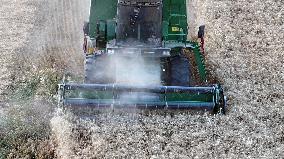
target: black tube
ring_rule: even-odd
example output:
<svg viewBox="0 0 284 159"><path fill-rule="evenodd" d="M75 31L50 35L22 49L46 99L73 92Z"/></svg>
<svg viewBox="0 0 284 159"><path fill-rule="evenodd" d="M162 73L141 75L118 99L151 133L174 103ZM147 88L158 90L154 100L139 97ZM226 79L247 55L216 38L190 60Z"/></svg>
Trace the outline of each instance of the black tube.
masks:
<svg viewBox="0 0 284 159"><path fill-rule="evenodd" d="M96 108L109 108L113 107L118 108L128 108L149 109L200 109L213 110L213 109L215 105L213 102L183 102L185 101L177 102L156 102L146 101L130 102L126 101L122 102L118 100L104 100L92 99L88 99L80 98L82 99L75 98L71 98L69 99L65 99L64 101L64 105L68 107L69 106L76 107L88 107L90 106Z"/></svg>
<svg viewBox="0 0 284 159"><path fill-rule="evenodd" d="M193 87L173 86L134 86L130 85L112 84L67 84L63 85L60 86L62 86L67 90L80 90L99 91L108 91L135 92L140 92L159 93L213 93L215 89L215 87Z"/></svg>

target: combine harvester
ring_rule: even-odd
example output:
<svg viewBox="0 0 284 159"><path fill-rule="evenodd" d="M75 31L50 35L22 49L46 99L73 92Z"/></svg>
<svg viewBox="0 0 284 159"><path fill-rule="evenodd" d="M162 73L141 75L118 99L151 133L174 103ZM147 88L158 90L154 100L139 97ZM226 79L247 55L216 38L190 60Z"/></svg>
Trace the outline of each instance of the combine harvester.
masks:
<svg viewBox="0 0 284 159"><path fill-rule="evenodd" d="M111 108L162 109L198 109L209 111L215 114L220 113L224 114L226 106L226 98L223 93L223 89L219 84L209 83L204 61L204 26L199 26L198 37L200 42L188 41L188 26L186 0L91 0L91 6L89 22L85 24L84 28L85 42L84 47L85 57L85 82L82 84L63 82L59 87L60 103L65 107L78 107Z"/></svg>

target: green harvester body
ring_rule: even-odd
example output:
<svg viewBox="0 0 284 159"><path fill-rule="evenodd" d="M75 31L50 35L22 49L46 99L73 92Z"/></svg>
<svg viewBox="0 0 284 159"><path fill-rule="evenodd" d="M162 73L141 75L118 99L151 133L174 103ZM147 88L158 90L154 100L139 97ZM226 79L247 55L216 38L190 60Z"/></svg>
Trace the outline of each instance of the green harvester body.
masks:
<svg viewBox="0 0 284 159"><path fill-rule="evenodd" d="M60 102L65 106L83 106L106 107L133 108L174 109L201 109L211 111L214 113L225 113L226 99L224 95L222 87L218 84L209 83L204 61L204 26L201 26L197 36L201 42L197 42L188 40L188 32L194 32L188 29L188 21L187 14L191 12L187 10L187 0L91 0L91 4L89 21L84 25L84 51L86 55L85 74L85 81L83 84L67 83L65 82L59 85ZM112 61L107 59L111 59L116 56L134 59L142 56L144 60L157 61L161 67L162 72L160 85L151 84L135 85L135 83L116 83L116 77L110 77L106 72L105 67L109 65L114 65L113 70L117 69L115 64L105 63L100 61ZM130 40L136 42L130 44ZM127 97L121 95L127 93Z"/></svg>

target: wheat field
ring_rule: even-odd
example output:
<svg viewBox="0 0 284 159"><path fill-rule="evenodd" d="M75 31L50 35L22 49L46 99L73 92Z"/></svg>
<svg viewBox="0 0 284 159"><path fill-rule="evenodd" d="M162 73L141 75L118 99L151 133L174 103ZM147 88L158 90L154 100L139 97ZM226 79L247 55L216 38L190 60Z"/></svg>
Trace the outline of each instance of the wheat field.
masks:
<svg viewBox="0 0 284 159"><path fill-rule="evenodd" d="M225 92L228 97L228 112L226 116L220 115L214 116L206 114L193 114L183 113L172 115L150 114L146 115L121 113L117 114L109 113L100 114L92 118L81 118L68 114L64 114L54 106L50 106L52 111L38 111L50 114L45 122L48 126L50 133L44 143L48 145L47 149L41 150L43 146L39 146L34 150L30 150L39 158L283 158L284 154L284 18L284 0L188 0L189 12L192 11L189 17L190 25L189 29L196 30L200 24L206 24L206 60L208 67L218 78L225 88ZM0 115L4 116L9 110L10 104L6 104L7 86L13 84L18 77L20 72L28 76L27 70L38 70L35 67L44 65L48 68L72 71L79 76L82 76L83 64L83 55L81 50L82 38L82 26L88 15L88 1L64 0L20 0L3 0L0 9L0 36L1 61L0 80L1 96ZM9 152L8 158L31 158L27 153ZM42 62L42 54L49 54L48 63ZM6 134L0 130L0 138ZM193 30L189 37L196 36ZM38 109L33 107L33 111Z"/></svg>

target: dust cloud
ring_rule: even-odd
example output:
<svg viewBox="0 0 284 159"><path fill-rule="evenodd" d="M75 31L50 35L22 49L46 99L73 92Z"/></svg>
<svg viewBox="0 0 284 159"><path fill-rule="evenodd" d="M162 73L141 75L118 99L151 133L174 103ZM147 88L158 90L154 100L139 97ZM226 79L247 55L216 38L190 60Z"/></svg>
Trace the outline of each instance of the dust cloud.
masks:
<svg viewBox="0 0 284 159"><path fill-rule="evenodd" d="M161 75L161 71L160 62L158 59L154 59L146 58L141 56L129 57L121 56L117 56L112 59L112 63L115 63L116 67L116 71L115 73L116 79L116 83L120 83L134 85L145 85L143 86L152 85L161 85L161 81L160 79Z"/></svg>
<svg viewBox="0 0 284 159"><path fill-rule="evenodd" d="M160 63L159 59L153 59L147 58L140 56L131 57L121 56L115 56L112 60L114 64L115 62L116 68L116 72L114 73L116 77L116 83L118 84L122 84L134 86L142 86L146 87L157 86L161 85L161 70ZM136 102L139 101L147 101L152 100L159 101L159 97L157 94L144 92L125 92L120 95L119 99L121 104L126 103L130 101Z"/></svg>

